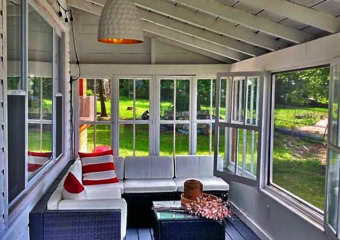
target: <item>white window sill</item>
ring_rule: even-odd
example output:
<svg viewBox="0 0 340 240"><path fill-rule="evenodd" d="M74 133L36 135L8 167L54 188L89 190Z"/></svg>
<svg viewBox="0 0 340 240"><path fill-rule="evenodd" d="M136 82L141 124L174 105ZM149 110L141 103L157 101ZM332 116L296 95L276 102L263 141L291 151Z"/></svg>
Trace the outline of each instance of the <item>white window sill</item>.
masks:
<svg viewBox="0 0 340 240"><path fill-rule="evenodd" d="M277 202L281 205L289 210L293 213L301 218L305 221L313 226L319 230L323 232L325 231L324 224L324 214L319 209L319 211L307 205L301 201L298 200L281 190L273 186L266 186L265 188L260 190L262 193L271 198Z"/></svg>

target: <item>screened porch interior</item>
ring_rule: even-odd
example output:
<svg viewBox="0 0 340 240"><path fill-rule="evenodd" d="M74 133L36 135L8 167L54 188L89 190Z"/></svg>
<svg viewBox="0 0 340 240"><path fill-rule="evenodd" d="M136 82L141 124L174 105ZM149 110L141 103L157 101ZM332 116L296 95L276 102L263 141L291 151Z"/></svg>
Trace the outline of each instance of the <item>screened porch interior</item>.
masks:
<svg viewBox="0 0 340 240"><path fill-rule="evenodd" d="M107 0L7 0L0 3L1 12L0 126L0 239L33 239L30 215L44 202L47 211L65 178L71 165L76 165L82 154L96 156L111 150L119 185L119 198L127 201L127 226L120 236L126 239L155 239L151 212L138 212L141 207L151 210L151 202L163 200L179 200L185 180L195 178L203 183L203 191L220 196L231 203L234 218L227 223L225 239L291 239L332 240L339 239L340 223L340 119L340 0L130 0L137 8L144 37L141 44L116 45L98 42L98 29L101 15ZM142 207L136 202L137 198L149 203Z"/></svg>

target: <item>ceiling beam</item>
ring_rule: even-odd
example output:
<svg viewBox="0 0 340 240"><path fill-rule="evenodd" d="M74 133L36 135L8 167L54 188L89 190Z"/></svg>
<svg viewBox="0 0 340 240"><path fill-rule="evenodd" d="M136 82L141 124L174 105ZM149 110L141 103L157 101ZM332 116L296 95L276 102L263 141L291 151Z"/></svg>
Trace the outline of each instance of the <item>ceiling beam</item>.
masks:
<svg viewBox="0 0 340 240"><path fill-rule="evenodd" d="M331 33L335 33L340 31L340 19L337 18L329 14L307 7L291 2L284 0L240 0L240 2L261 8L265 10L288 18L320 29L327 31Z"/></svg>
<svg viewBox="0 0 340 240"><path fill-rule="evenodd" d="M310 34L275 22L252 14L236 8L234 8L214 0L171 0L184 5L207 13L219 18L239 24L269 34L273 36L279 37L292 42L297 43L301 43L309 41L315 38L314 36Z"/></svg>
<svg viewBox="0 0 340 240"><path fill-rule="evenodd" d="M272 51L278 50L283 48L288 46L272 38L268 37L264 35L260 35L250 30L243 28L239 27L235 27L235 24L228 22L216 20L211 16L200 14L185 8L176 6L173 3L161 0L153 1L155 0L134 0L137 5L142 8L154 11L163 15L171 17L180 21L186 22L193 25L203 28L208 29L214 32L225 35L232 38L243 41L249 44L255 45Z"/></svg>
<svg viewBox="0 0 340 240"><path fill-rule="evenodd" d="M245 42L251 45L254 45L271 51L275 51L283 48L288 47L288 44L281 42L269 37L259 34L247 29L239 27L235 27L235 24L229 22L216 20L211 16L196 13L188 9L181 7L177 7L172 3L167 1L159 0L134 0L134 1L138 7L156 12L162 15L173 18L180 21L191 24L191 25L206 29L219 34L222 34L231 38ZM103 5L106 0L87 0L98 4Z"/></svg>
<svg viewBox="0 0 340 240"><path fill-rule="evenodd" d="M169 18L163 16L152 12L141 9L138 10L142 19L149 21L180 32L189 35L214 43L233 50L246 54L252 57L258 56L267 53L267 51L253 46L236 40L228 37L222 36L212 32L204 30L188 24ZM99 13L102 9L101 5L85 3L80 5L78 1L69 1L72 7L80 7L85 11L95 14Z"/></svg>
<svg viewBox="0 0 340 240"><path fill-rule="evenodd" d="M167 18L161 15L144 10L140 9L140 15L143 20L149 21L162 26L185 34L196 37L200 39L208 41L212 43L217 44L230 49L246 54L252 57L262 55L268 52L264 50L228 37L225 37L209 31L201 29L197 27L187 24L178 21L170 18Z"/></svg>
<svg viewBox="0 0 340 240"><path fill-rule="evenodd" d="M149 33L175 41L183 44L192 47L200 49L228 58L232 59L236 61L240 61L245 60L249 58L249 56L223 47L191 36L186 35L170 29L165 28L159 25L145 21L142 21L143 30Z"/></svg>
<svg viewBox="0 0 340 240"><path fill-rule="evenodd" d="M145 32L145 36L149 37L155 40L168 44L187 50L192 52L206 56L220 61L224 63L230 64L236 62L232 60L231 59L220 56L204 50L189 46L173 40L172 39L168 39L164 37L161 37L157 35L151 33Z"/></svg>
<svg viewBox="0 0 340 240"><path fill-rule="evenodd" d="M190 48L194 48L202 50L201 54L204 54L204 52L209 52L216 55L231 59L235 61L241 61L250 57L244 54L224 47L192 36L187 35L171 29L162 27L162 26L146 21L142 21L142 26L144 31L151 34L161 37L166 38L190 47ZM93 6L86 4L85 5L83 0L69 0L68 2L69 6L77 8L91 13L99 16L101 13L101 8L103 7L97 6Z"/></svg>

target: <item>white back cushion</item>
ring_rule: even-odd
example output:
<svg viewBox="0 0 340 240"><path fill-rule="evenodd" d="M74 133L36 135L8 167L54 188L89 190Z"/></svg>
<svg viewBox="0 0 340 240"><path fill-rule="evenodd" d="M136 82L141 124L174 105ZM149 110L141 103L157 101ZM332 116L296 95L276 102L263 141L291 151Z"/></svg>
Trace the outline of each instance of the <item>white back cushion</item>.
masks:
<svg viewBox="0 0 340 240"><path fill-rule="evenodd" d="M174 163L172 157L167 157L152 156L148 157L126 157L125 162L125 178L128 179L169 179L174 177Z"/></svg>
<svg viewBox="0 0 340 240"><path fill-rule="evenodd" d="M124 159L125 158L121 157L114 156L113 158L115 166L115 171L117 176L119 180L124 179Z"/></svg>
<svg viewBox="0 0 340 240"><path fill-rule="evenodd" d="M176 178L188 178L209 177L213 177L213 160L214 162L213 156L196 156L193 155L189 156L176 156L175 161L175 174Z"/></svg>

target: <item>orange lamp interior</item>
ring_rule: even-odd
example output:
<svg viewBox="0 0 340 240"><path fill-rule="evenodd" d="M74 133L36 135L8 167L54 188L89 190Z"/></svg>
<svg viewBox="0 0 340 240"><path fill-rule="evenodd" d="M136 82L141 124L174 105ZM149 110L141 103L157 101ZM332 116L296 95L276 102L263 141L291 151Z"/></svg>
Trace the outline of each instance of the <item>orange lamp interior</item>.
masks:
<svg viewBox="0 0 340 240"><path fill-rule="evenodd" d="M113 44L136 44L141 43L144 41L132 39L125 39L109 38L101 38L103 39L98 39L99 42Z"/></svg>

